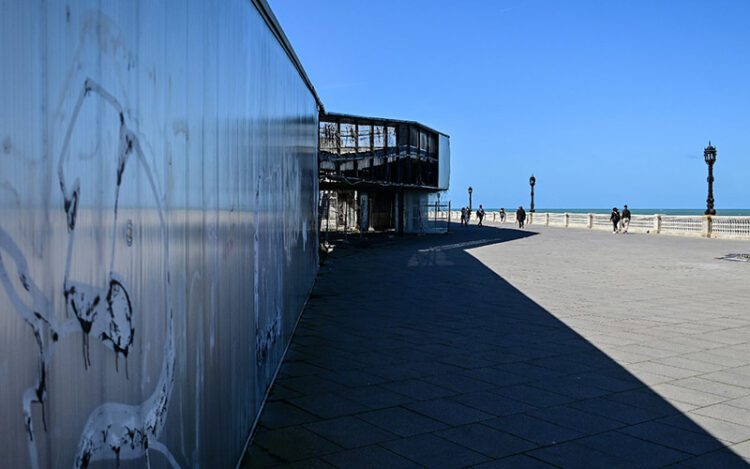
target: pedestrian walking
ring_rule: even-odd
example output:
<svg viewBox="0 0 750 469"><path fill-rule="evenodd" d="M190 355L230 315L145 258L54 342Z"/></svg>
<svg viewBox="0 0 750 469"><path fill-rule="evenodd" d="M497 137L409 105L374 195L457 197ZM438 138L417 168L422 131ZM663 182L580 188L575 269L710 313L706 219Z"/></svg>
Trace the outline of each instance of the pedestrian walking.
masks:
<svg viewBox="0 0 750 469"><path fill-rule="evenodd" d="M478 211L477 209L478 226L483 226L482 224L484 216L485 216L485 211L483 208L481 204L480 205Z"/></svg>
<svg viewBox="0 0 750 469"><path fill-rule="evenodd" d="M522 206L519 206L518 210L516 212L516 217L519 228L524 228L526 213Z"/></svg>
<svg viewBox="0 0 750 469"><path fill-rule="evenodd" d="M464 226L466 223L466 209L467 208L463 207L461 209L461 217L460 222L461 220L461 226Z"/></svg>
<svg viewBox="0 0 750 469"><path fill-rule="evenodd" d="M621 217L619 211L617 207L613 207L610 217L610 221L612 222L613 226L613 234L617 234L618 232L619 222Z"/></svg>
<svg viewBox="0 0 750 469"><path fill-rule="evenodd" d="M623 233L627 233L628 231L629 226L631 218L631 213L629 209L627 203L622 210L621 219L621 225Z"/></svg>
<svg viewBox="0 0 750 469"><path fill-rule="evenodd" d="M504 223L506 217L506 213L503 207L499 210L500 222L503 223Z"/></svg>

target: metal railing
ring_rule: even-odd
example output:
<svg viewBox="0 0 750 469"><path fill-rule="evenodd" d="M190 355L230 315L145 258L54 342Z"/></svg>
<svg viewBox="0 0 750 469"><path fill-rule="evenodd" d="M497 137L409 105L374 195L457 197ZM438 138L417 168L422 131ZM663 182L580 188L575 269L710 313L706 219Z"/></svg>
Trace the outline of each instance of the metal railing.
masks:
<svg viewBox="0 0 750 469"><path fill-rule="evenodd" d="M418 217L415 221L414 226L418 228L418 232L425 233L444 233L449 231L450 222L458 220L452 216L452 214L450 202L444 203L434 202L430 204L419 205Z"/></svg>

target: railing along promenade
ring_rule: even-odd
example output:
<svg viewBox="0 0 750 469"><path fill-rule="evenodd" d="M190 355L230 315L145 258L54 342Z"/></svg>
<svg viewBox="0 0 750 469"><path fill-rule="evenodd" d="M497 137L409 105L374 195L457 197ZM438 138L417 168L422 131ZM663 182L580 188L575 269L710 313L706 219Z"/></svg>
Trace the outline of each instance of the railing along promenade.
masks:
<svg viewBox="0 0 750 469"><path fill-rule="evenodd" d="M750 239L750 216L678 216L659 214L651 215L632 215L628 231L635 233L731 239ZM576 213L527 212L526 224L570 228L591 229L605 231L612 231L612 225L608 214ZM485 222L496 223L501 223L498 211L486 212ZM503 223L510 224L516 223L516 213L507 213ZM460 211L451 211L450 220L456 222L460 221ZM476 223L476 212L471 214L471 223Z"/></svg>

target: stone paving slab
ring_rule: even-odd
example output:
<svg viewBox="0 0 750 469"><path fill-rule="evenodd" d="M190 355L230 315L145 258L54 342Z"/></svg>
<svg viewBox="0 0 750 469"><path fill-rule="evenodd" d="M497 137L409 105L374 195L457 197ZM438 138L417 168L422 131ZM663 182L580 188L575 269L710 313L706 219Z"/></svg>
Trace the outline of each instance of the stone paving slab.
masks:
<svg viewBox="0 0 750 469"><path fill-rule="evenodd" d="M750 265L717 259L728 253L750 251L749 242L640 235L613 235L605 232L539 227L521 231L506 226L457 227L449 234L350 245L337 250L323 268L263 412L255 435L241 467L661 467L748 467L750 446Z"/></svg>

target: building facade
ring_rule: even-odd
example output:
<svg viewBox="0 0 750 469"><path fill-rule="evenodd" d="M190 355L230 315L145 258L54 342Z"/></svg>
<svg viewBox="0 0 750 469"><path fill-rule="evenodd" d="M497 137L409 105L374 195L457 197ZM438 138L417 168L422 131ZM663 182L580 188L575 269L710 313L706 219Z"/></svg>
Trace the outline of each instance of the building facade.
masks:
<svg viewBox="0 0 750 469"><path fill-rule="evenodd" d="M331 227L367 231L423 232L430 223L430 214L435 212L435 204L430 202L430 196L449 189L450 165L450 143L449 136L417 122L329 113L322 113L319 122L319 166L323 231Z"/></svg>

